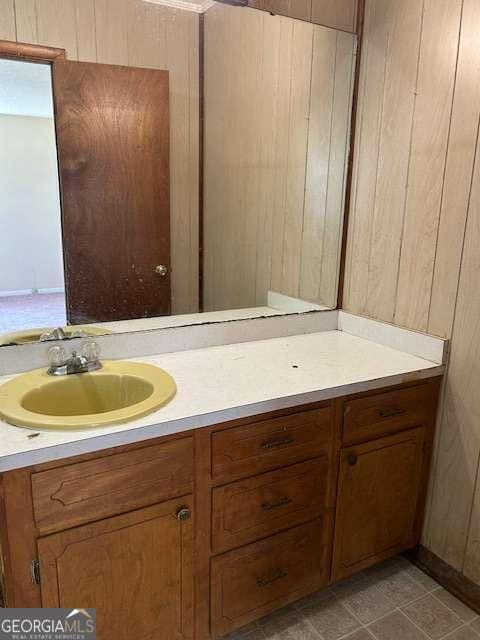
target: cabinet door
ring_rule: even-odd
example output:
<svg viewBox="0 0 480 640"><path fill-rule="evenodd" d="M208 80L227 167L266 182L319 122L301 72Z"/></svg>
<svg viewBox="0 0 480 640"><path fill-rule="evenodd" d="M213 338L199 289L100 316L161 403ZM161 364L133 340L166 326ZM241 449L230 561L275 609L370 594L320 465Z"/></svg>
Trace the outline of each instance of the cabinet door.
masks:
<svg viewBox="0 0 480 640"><path fill-rule="evenodd" d="M193 590L192 564L193 546L193 523L188 512L178 513L181 508L191 509L192 497L172 501L42 538L38 542L43 607L82 608L97 608L97 637L101 640L158 640L189 639L193 637L192 624Z"/></svg>
<svg viewBox="0 0 480 640"><path fill-rule="evenodd" d="M416 544L416 520L423 466L425 429L418 428L397 435L379 439L369 443L344 449L341 453L335 532L333 579L337 580L369 566Z"/></svg>

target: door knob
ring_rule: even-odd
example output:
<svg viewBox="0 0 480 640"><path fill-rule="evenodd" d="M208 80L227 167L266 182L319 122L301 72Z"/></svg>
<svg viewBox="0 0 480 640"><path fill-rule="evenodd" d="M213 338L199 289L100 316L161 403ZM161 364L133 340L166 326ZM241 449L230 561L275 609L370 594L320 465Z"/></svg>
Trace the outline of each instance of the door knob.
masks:
<svg viewBox="0 0 480 640"><path fill-rule="evenodd" d="M168 274L168 267L164 265L159 265L155 267L155 273L161 277L166 277Z"/></svg>

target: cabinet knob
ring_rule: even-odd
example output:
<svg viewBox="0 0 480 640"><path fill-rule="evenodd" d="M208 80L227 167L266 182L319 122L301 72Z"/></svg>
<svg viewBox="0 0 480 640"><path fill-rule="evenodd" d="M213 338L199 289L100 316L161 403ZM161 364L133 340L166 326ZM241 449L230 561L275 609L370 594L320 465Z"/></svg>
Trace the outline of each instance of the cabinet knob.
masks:
<svg viewBox="0 0 480 640"><path fill-rule="evenodd" d="M162 278L167 276L168 274L168 267L164 265L159 265L155 267L155 273Z"/></svg>
<svg viewBox="0 0 480 640"><path fill-rule="evenodd" d="M176 513L176 516L177 520L181 521L185 521L191 518L191 512L190 508L186 507L181 507L183 508L178 509Z"/></svg>
<svg viewBox="0 0 480 640"><path fill-rule="evenodd" d="M349 453L347 457L347 461L348 465L353 467L354 466L356 465L358 461L358 457L356 454L352 453Z"/></svg>

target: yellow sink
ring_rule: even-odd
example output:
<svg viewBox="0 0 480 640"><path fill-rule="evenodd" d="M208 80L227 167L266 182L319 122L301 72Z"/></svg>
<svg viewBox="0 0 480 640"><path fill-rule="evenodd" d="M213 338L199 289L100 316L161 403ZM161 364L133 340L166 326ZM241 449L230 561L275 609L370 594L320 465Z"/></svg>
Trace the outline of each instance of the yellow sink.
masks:
<svg viewBox="0 0 480 640"><path fill-rule="evenodd" d="M55 430L74 430L123 423L146 415L153 412L170 401L176 393L176 385L172 377L162 369L148 364L117 361L105 361L101 370L93 372L55 377L50 376L42 369L23 374L0 386L0 417L7 422L16 426Z"/></svg>
<svg viewBox="0 0 480 640"><path fill-rule="evenodd" d="M53 327L34 328L16 332L4 334L0 334L0 346L15 344L17 345L34 342L39 342L42 335L50 333L53 331ZM70 325L72 326L63 327L65 334L69 337L76 332L81 332L88 337L98 336L110 334L110 330L88 325Z"/></svg>

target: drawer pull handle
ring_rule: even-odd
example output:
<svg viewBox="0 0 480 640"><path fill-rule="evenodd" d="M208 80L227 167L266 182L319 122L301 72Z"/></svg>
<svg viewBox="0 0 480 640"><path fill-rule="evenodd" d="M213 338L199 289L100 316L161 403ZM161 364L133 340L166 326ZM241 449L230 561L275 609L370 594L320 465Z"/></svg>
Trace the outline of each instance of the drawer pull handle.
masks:
<svg viewBox="0 0 480 640"><path fill-rule="evenodd" d="M352 453L347 455L347 462L349 466L353 466L352 467L356 465L358 461L358 457L356 454Z"/></svg>
<svg viewBox="0 0 480 640"><path fill-rule="evenodd" d="M265 441L261 444L261 448L268 450L288 445L294 443L294 439L288 436L287 437L280 439Z"/></svg>
<svg viewBox="0 0 480 640"><path fill-rule="evenodd" d="M292 499L286 496L284 497L279 499L278 501L274 502L266 502L262 503L262 509L265 511L270 511L292 503Z"/></svg>
<svg viewBox="0 0 480 640"><path fill-rule="evenodd" d="M260 587L264 587L268 586L273 583L284 578L288 576L288 572L282 569L278 569L269 574L269 575L257 578L257 585Z"/></svg>
<svg viewBox="0 0 480 640"><path fill-rule="evenodd" d="M180 521L185 521L191 518L191 510L187 507L183 507L179 509L178 509L175 515L176 519Z"/></svg>
<svg viewBox="0 0 480 640"><path fill-rule="evenodd" d="M397 417L407 413L407 409L392 408L390 409L385 409L380 411L379 414L381 418L386 418Z"/></svg>

